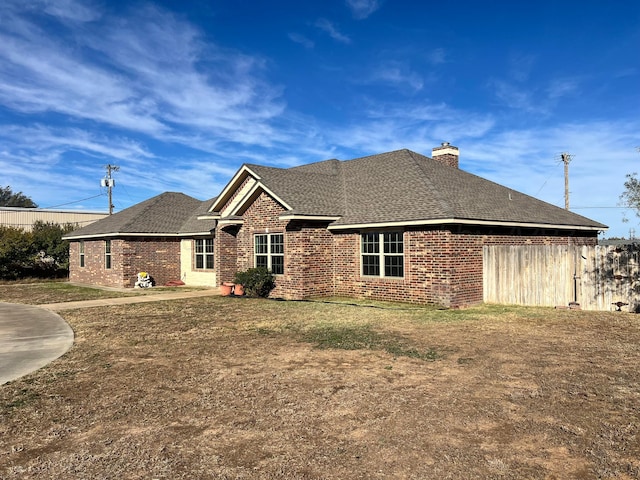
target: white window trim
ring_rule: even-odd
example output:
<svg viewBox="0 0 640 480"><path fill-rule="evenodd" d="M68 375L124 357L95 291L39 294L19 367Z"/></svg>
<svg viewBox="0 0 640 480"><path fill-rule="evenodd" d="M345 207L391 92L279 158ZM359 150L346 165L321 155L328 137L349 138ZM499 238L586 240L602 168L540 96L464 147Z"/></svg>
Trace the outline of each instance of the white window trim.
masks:
<svg viewBox="0 0 640 480"><path fill-rule="evenodd" d="M360 235L360 273L361 277L370 278L378 278L401 279L405 278L404 249L404 232L400 231L381 231L377 232L362 232ZM390 234L392 233L400 234L402 239L403 253L384 253L384 234ZM385 270L385 257L402 257L403 272L403 276L387 276ZM378 236L379 253L365 253L363 250L363 239L366 234L374 234ZM364 256L378 256L379 271L380 271L379 275L364 274Z"/></svg>
<svg viewBox="0 0 640 480"><path fill-rule="evenodd" d="M193 247L194 259L194 270L201 271L207 270L210 271L215 269L214 245L212 238L203 238L201 239L194 239ZM197 267L197 258L200 254L202 257L202 267ZM211 245L212 251L207 253L207 240L211 240ZM207 267L207 257L211 257L213 261L212 263L212 267ZM202 252L198 252L197 246L198 242L202 242Z"/></svg>
<svg viewBox="0 0 640 480"><path fill-rule="evenodd" d="M105 269L112 269L113 264L112 263L112 247L113 247L112 243L110 239L106 239L108 240L105 240Z"/></svg>
<svg viewBox="0 0 640 480"><path fill-rule="evenodd" d="M254 234L253 246L254 248L254 267L257 266L257 257L262 256L267 256L267 269L275 275L283 275L285 267L284 264L284 233L276 232L274 233L258 233ZM277 235L282 236L283 254L277 253L275 254L271 252L272 240L272 236ZM267 253L257 253L256 248L256 238L260 236L267 236ZM272 256L282 257L283 261L283 273L273 273L272 264Z"/></svg>

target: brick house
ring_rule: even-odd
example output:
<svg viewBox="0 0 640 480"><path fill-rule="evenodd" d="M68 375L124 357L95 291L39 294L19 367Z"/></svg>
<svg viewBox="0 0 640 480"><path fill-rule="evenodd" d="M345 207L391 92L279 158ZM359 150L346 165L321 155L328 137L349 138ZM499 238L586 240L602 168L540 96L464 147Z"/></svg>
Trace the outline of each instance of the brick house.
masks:
<svg viewBox="0 0 640 480"><path fill-rule="evenodd" d="M215 285L213 266L213 239L214 221L199 221L196 217L207 212L213 200L203 202L181 193L166 192L64 236L70 243L70 281L80 283L119 287L134 287L138 272L149 272L156 284L161 285L173 280L180 280L195 285Z"/></svg>
<svg viewBox="0 0 640 480"><path fill-rule="evenodd" d="M265 266L274 272L277 285L271 295L288 299L297 299L332 295L437 304L454 307L476 304L483 301L483 246L536 244L596 245L598 232L607 226L460 170L458 166L458 149L448 144L433 149L431 158L405 149L346 161L334 159L286 169L244 164L219 195L206 205L200 204L201 213L190 216L190 228L183 229L181 242L193 244L196 230L201 236L206 229L193 227L201 221L213 226L210 237L213 245L213 285L232 280L236 271L256 266ZM181 249L182 263L181 276L189 277L188 267L194 265L195 247ZM84 234L84 229L69 235L75 244ZM76 278L77 263L72 261L71 278ZM72 246L71 257L77 256L77 244ZM99 230L101 221L93 227Z"/></svg>

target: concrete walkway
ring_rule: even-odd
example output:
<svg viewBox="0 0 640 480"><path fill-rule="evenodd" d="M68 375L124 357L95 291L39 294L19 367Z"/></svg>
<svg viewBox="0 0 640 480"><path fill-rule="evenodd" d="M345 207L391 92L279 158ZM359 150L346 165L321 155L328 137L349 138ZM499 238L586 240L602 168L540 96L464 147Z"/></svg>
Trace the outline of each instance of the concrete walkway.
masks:
<svg viewBox="0 0 640 480"><path fill-rule="evenodd" d="M135 296L50 304L35 306L0 302L0 385L24 376L44 366L63 355L72 347L74 339L73 329L56 312L72 309L151 302L219 295L218 289L180 291L141 294Z"/></svg>
<svg viewBox="0 0 640 480"><path fill-rule="evenodd" d="M219 295L219 289L206 289L208 290L176 291L157 293L147 293L129 297L108 298L92 300L58 303L39 305L39 307L56 312L67 310L82 308L140 303L202 297Z"/></svg>

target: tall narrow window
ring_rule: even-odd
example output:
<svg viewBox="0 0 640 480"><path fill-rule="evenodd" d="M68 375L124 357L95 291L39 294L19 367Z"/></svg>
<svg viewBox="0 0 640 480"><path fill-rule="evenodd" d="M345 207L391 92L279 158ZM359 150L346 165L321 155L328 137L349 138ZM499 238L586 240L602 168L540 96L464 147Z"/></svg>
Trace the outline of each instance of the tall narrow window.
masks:
<svg viewBox="0 0 640 480"><path fill-rule="evenodd" d="M206 239L195 239L195 265L196 269L214 269L214 241L211 237Z"/></svg>
<svg viewBox="0 0 640 480"><path fill-rule="evenodd" d="M85 267L85 245L83 240L82 239L79 243L79 263L80 267Z"/></svg>
<svg viewBox="0 0 640 480"><path fill-rule="evenodd" d="M105 268L107 269L111 269L111 263L112 265L111 258L111 240L105 240Z"/></svg>
<svg viewBox="0 0 640 480"><path fill-rule="evenodd" d="M369 276L392 277L404 277L403 232L390 232L382 233L374 232L361 234L361 241L362 276Z"/></svg>
<svg viewBox="0 0 640 480"><path fill-rule="evenodd" d="M275 275L284 274L284 234L259 234L254 236L254 263L256 267L263 267L268 269Z"/></svg>

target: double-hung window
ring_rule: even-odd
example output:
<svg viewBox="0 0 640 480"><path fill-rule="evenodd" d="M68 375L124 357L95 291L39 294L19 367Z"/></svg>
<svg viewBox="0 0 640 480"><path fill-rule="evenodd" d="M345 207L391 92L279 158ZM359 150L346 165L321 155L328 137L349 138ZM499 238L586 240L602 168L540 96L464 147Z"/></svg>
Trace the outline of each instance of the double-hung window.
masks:
<svg viewBox="0 0 640 480"><path fill-rule="evenodd" d="M361 249L362 271L362 276L395 277L404 277L404 257L403 236L403 232L372 232L362 234L361 239Z"/></svg>
<svg viewBox="0 0 640 480"><path fill-rule="evenodd" d="M105 240L105 268L107 269L111 269L111 259L112 261L111 254L111 240Z"/></svg>
<svg viewBox="0 0 640 480"><path fill-rule="evenodd" d="M256 267L263 267L268 269L274 274L284 274L284 234L259 234L254 236L254 263Z"/></svg>
<svg viewBox="0 0 640 480"><path fill-rule="evenodd" d="M85 244L83 239L79 243L79 266L81 267L85 267Z"/></svg>
<svg viewBox="0 0 640 480"><path fill-rule="evenodd" d="M195 239L195 269L214 269L214 242L213 238L208 238L206 239Z"/></svg>

